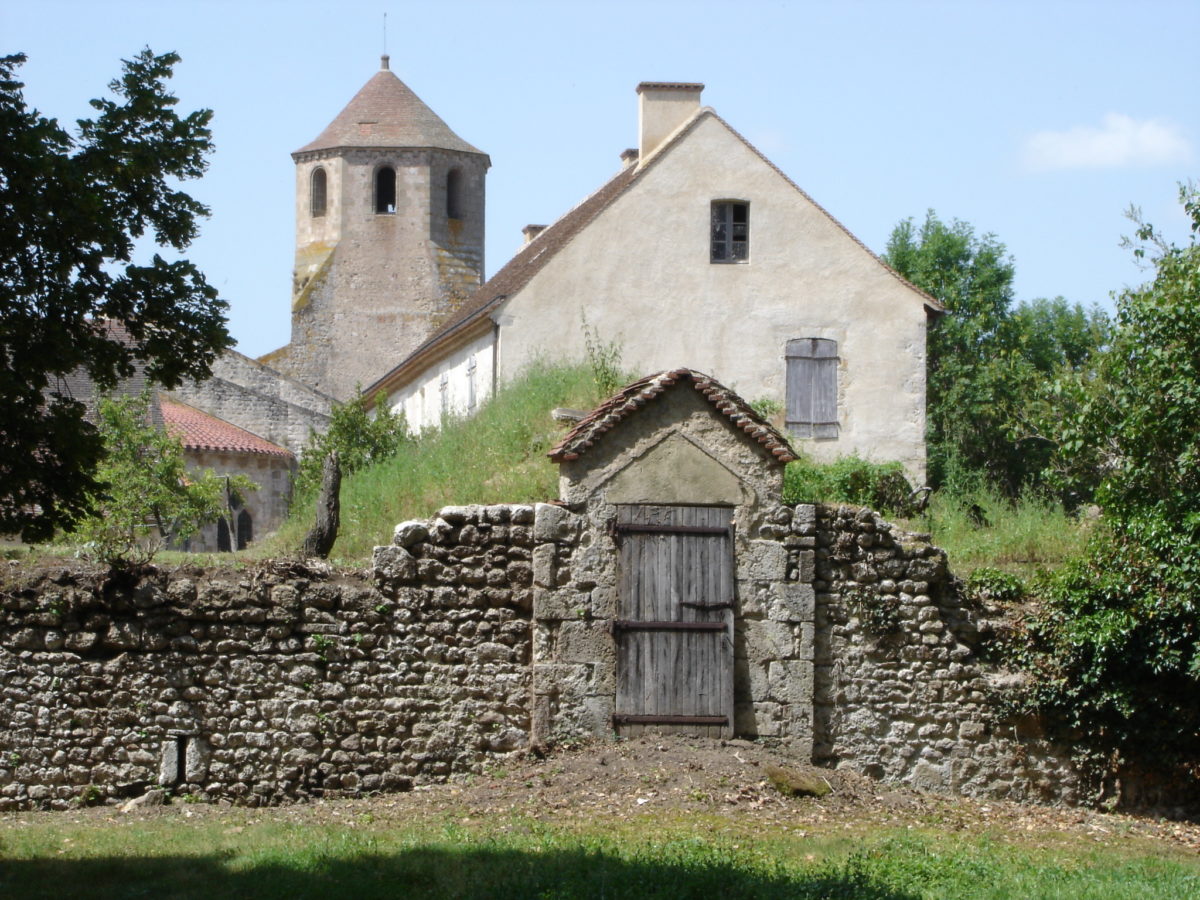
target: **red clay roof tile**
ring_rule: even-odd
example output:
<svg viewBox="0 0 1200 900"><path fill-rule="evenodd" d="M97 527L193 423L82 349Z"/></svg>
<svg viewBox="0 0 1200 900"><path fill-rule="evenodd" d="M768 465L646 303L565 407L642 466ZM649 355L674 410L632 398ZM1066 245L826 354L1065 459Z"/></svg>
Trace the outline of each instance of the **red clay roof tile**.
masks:
<svg viewBox="0 0 1200 900"><path fill-rule="evenodd" d="M256 454L292 458L292 453L241 428L207 414L186 404L160 397L160 401L163 419L168 432L180 439L185 449Z"/></svg>
<svg viewBox="0 0 1200 900"><path fill-rule="evenodd" d="M798 458L783 435L750 408L740 396L708 375L686 368L679 368L647 376L624 387L585 417L549 452L548 456L556 462L578 459L604 435L633 413L650 403L674 385L688 383L737 427L783 464Z"/></svg>

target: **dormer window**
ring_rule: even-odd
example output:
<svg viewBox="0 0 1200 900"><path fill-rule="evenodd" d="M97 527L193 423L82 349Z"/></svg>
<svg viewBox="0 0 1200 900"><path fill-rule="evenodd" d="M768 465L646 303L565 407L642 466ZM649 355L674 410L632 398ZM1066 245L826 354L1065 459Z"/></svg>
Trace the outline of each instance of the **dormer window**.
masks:
<svg viewBox="0 0 1200 900"><path fill-rule="evenodd" d="M389 166L383 166L377 170L375 177L375 214L394 214L396 210L396 174L395 169Z"/></svg>
<svg viewBox="0 0 1200 900"><path fill-rule="evenodd" d="M449 219L463 219L462 208L462 174L460 169L455 168L448 171L446 182L446 214Z"/></svg>
<svg viewBox="0 0 1200 900"><path fill-rule="evenodd" d="M739 263L748 261L749 235L748 213L749 203L742 201L712 201L711 208L711 245L710 260L714 263Z"/></svg>
<svg viewBox="0 0 1200 900"><path fill-rule="evenodd" d="M326 214L327 198L327 176L323 167L317 167L312 171L310 183L310 213L313 218L322 217Z"/></svg>

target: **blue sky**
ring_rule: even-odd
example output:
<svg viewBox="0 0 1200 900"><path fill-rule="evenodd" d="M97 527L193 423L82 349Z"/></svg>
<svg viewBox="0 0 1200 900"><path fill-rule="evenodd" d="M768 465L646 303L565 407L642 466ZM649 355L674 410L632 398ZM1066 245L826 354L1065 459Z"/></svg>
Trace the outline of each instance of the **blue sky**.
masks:
<svg viewBox="0 0 1200 900"><path fill-rule="evenodd" d="M182 109L213 108L215 152L208 175L188 188L213 210L190 254L230 303L230 325L242 351L257 356L287 342L293 242L293 151L315 137L378 67L386 11L392 69L464 138L489 154L487 270L490 275L516 251L524 224L552 222L617 171L621 149L636 145L636 84L644 79L705 82L703 99L872 249L881 252L896 221L933 210L997 235L1016 259L1018 300L1044 296L1111 306L1110 293L1144 279L1118 241L1133 230L1121 214L1133 202L1178 242L1188 231L1176 201L1177 183L1200 175L1200 53L1200 3L1195 0L992 2L725 2L656 0L591 2L354 2L41 1L0 6L0 53L26 52L26 101L66 124L89 113L86 100L104 93L120 62L144 46L182 54L174 83Z"/></svg>

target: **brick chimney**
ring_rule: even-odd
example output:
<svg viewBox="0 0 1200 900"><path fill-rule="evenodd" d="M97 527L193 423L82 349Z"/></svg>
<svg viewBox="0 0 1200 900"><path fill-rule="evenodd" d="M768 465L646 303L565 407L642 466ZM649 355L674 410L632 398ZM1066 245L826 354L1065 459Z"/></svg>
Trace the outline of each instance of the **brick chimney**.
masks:
<svg viewBox="0 0 1200 900"><path fill-rule="evenodd" d="M674 83L642 82L636 87L639 98L639 160L643 163L671 134L700 108L700 95L705 85L694 83Z"/></svg>

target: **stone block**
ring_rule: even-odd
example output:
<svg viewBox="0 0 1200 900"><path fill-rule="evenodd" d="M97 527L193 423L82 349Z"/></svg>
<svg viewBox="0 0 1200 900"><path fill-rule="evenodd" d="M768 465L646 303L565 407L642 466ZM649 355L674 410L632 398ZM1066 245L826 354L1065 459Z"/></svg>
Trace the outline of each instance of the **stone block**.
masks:
<svg viewBox="0 0 1200 900"><path fill-rule="evenodd" d="M185 770L184 775L184 780L189 783L200 783L207 777L211 752L208 742L201 737L194 736L187 738L184 759Z"/></svg>
<svg viewBox="0 0 1200 900"><path fill-rule="evenodd" d="M581 525L580 517L573 514L566 508L553 504L540 503L535 505L534 522L534 543L550 542L561 543L572 543L577 539Z"/></svg>
<svg viewBox="0 0 1200 900"><path fill-rule="evenodd" d="M398 524L394 529L393 544L399 547L407 549L428 538L429 531L425 521L409 520Z"/></svg>
<svg viewBox="0 0 1200 900"><path fill-rule="evenodd" d="M550 542L536 545L533 551L533 581L535 586L542 588L553 588L555 584L555 568L556 546Z"/></svg>
<svg viewBox="0 0 1200 900"><path fill-rule="evenodd" d="M743 620L746 658L752 663L764 664L772 660L794 657L795 643L791 627L785 624L770 621Z"/></svg>
<svg viewBox="0 0 1200 900"><path fill-rule="evenodd" d="M535 586L533 590L533 615L535 619L543 619L560 620L577 619L586 614L589 603L590 596L568 588L562 588L551 590Z"/></svg>
<svg viewBox="0 0 1200 900"><path fill-rule="evenodd" d="M777 586L773 592L773 601L770 606L769 615L771 619L780 622L812 622L815 617L815 592L811 584L790 582Z"/></svg>
<svg viewBox="0 0 1200 900"><path fill-rule="evenodd" d="M557 645L557 660L568 663L583 662L615 666L615 645L614 640L607 627L607 623L595 620L584 621L564 621L559 630Z"/></svg>
<svg viewBox="0 0 1200 900"><path fill-rule="evenodd" d="M418 568L416 559L404 547L394 544L374 547L372 565L375 577L387 583L395 584L413 581L417 577Z"/></svg>
<svg viewBox="0 0 1200 900"><path fill-rule="evenodd" d="M815 550L802 550L797 553L797 581L804 583L811 583L815 578Z"/></svg>
<svg viewBox="0 0 1200 900"><path fill-rule="evenodd" d="M787 550L783 545L775 541L759 540L751 540L743 551L738 554L738 563L737 576L740 581L749 581L772 582L785 580L787 571Z"/></svg>
<svg viewBox="0 0 1200 900"><path fill-rule="evenodd" d="M814 667L812 661L802 660L777 660L767 664L767 673L769 688L769 699L789 704L794 704L801 708L812 706L814 693Z"/></svg>

